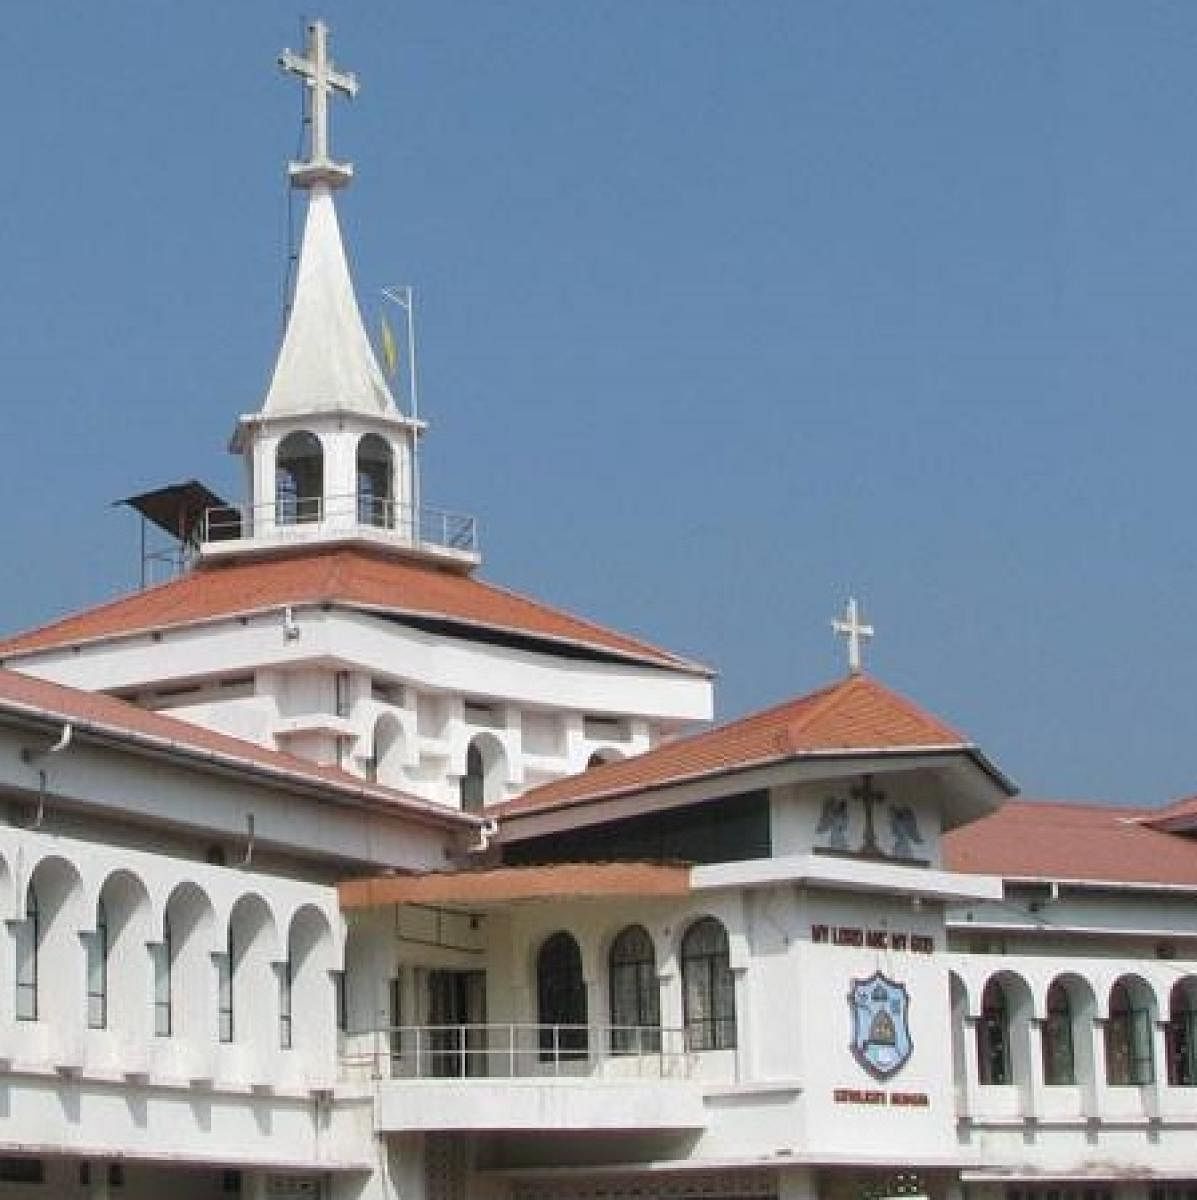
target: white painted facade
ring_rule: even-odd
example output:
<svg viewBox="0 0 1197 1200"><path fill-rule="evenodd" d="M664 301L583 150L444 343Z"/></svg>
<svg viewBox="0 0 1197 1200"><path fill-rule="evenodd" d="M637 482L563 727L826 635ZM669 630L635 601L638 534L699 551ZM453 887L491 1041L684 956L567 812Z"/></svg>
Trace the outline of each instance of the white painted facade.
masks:
<svg viewBox="0 0 1197 1200"><path fill-rule="evenodd" d="M364 608L310 602L15 654L4 665L87 692L99 692L346 773L340 782L245 761L78 720L62 750L48 755L66 717L0 703L0 794L10 806L0 850L0 1196L314 1195L347 1200L538 1200L549 1198L974 1196L992 1200L1171 1200L1161 1187L1197 1188L1197 1088L1170 1078L1167 1019L1197 973L1197 894L1092 888L1047 896L1058 917L1047 929L1017 884L944 869L942 832L993 809L1003 789L972 755L951 746L898 755L864 745L612 799L592 822L592 856L619 858L620 822L734 801L757 813L753 847L713 834L684 894L554 895L508 901L457 900L342 910L333 884L352 877L454 870L496 861L489 830L457 817L471 745L481 752L485 808L605 758L638 755L711 714L711 681L701 673L409 624ZM399 413L361 325L329 189L348 180L317 120L311 157L292 176L313 191L290 328L262 412L241 420L234 448L245 457L248 505L236 530L205 542L199 572L219 562L356 543L457 571L476 565L476 545L424 537L414 488L417 421ZM1112 1082L1107 1050L1112 991L1121 979L1133 989L1151 1069L1140 1083ZM874 1044L903 1061L880 1078L864 1066L853 1007L859 990L908 1000ZM1053 979L1069 985L1073 1081L1049 1082L1042 1048ZM278 495L280 444L300 432L321 445L320 490ZM504 823L501 854L582 828L578 814L566 809ZM390 446L385 506L362 510L358 449L371 434ZM1003 1078L985 1081L986 992L999 976L1007 999ZM437 803L438 820L348 785L365 777ZM316 86L336 84L319 23L309 52ZM544 968L550 944L577 955L577 987ZM636 942L636 1020L627 1020L623 948ZM884 794L867 813L851 790L873 780Z"/></svg>

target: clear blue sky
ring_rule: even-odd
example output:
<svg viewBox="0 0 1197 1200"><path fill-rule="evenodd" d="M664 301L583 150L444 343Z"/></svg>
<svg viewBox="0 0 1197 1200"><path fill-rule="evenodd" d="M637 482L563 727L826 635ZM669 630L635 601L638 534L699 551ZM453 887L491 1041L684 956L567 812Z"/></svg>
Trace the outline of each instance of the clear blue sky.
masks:
<svg viewBox="0 0 1197 1200"><path fill-rule="evenodd" d="M879 628L871 670L969 732L1032 794L1155 802L1197 789L1197 559L1193 527L1197 371L1197 4L1082 1L805 3L800 0L472 0L184 5L125 1L6 6L6 165L0 216L0 360L4 402L1 626L14 630L127 589L136 579L136 523L109 500L194 475L237 495L238 465L223 449L238 413L258 408L279 332L286 207L282 168L298 137L299 89L273 67L279 49L299 44L304 15L330 20L335 58L363 81L357 102L335 106L334 150L357 163L358 178L341 205L364 307L373 315L378 287L409 280L419 287L427 501L480 514L489 578L647 636L717 666L722 717L822 684L844 669L827 624L851 589Z"/></svg>

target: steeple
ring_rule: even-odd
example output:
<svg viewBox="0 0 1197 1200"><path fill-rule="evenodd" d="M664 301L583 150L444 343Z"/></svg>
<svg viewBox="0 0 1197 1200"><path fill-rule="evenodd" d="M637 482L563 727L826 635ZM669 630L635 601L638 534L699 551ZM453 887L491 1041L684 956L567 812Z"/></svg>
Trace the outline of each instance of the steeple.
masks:
<svg viewBox="0 0 1197 1200"><path fill-rule="evenodd" d="M416 442L425 425L399 409L376 357L361 316L338 223L333 192L352 180L352 166L332 160L329 138L328 101L333 94L357 95L357 78L331 65L326 25L319 20L310 24L305 55L284 51L278 61L286 72L301 77L311 94L308 157L289 166L290 186L310 193L287 326L261 410L241 417L230 448L244 456L250 496L244 508L209 516L203 535L201 562L246 552L290 551L317 543L365 543L375 549L428 558L468 570L478 563L474 518L421 509L418 498Z"/></svg>
<svg viewBox="0 0 1197 1200"><path fill-rule="evenodd" d="M260 415L264 417L350 411L376 416L400 417L399 411L376 359L358 307L340 233L333 197L328 182L317 182L311 189L290 314L272 379Z"/></svg>

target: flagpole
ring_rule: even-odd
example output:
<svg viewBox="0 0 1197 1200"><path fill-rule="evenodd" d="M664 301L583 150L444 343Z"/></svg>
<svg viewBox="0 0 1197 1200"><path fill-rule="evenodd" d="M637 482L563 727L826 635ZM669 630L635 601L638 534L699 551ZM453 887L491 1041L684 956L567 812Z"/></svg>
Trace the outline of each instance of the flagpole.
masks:
<svg viewBox="0 0 1197 1200"><path fill-rule="evenodd" d="M411 418L414 422L411 449L412 510L413 540L418 544L421 539L420 516L419 430L418 425L419 415L414 315L414 288L410 285L382 288L383 297L398 305L405 313L407 349L408 398Z"/></svg>
<svg viewBox="0 0 1197 1200"><path fill-rule="evenodd" d="M408 367L411 416L416 425L413 430L412 447L412 483L414 532L416 541L420 541L420 509L419 434L418 422L419 418L414 317L414 292L411 284L405 287L406 302L405 306L408 344Z"/></svg>

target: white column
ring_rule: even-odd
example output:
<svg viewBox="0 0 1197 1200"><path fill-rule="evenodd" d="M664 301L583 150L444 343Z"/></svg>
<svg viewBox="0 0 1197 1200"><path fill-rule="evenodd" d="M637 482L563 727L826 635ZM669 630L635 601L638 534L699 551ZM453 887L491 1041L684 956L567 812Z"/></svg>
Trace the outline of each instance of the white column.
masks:
<svg viewBox="0 0 1197 1200"><path fill-rule="evenodd" d="M1033 1017L1026 1024L1025 1038L1026 1070L1022 1083L1022 1114L1024 1118L1037 1119L1042 1117L1044 1110L1043 1035L1045 1020Z"/></svg>

